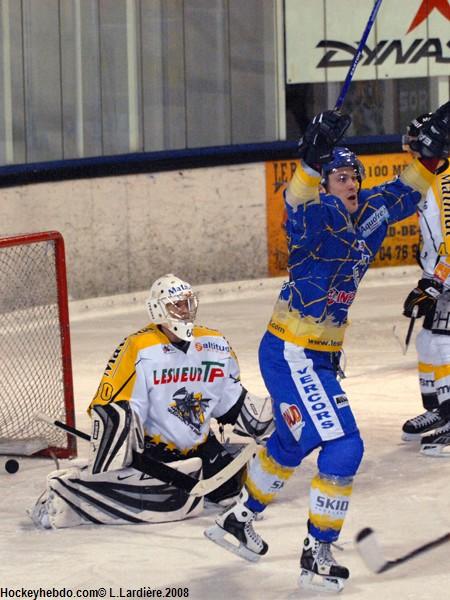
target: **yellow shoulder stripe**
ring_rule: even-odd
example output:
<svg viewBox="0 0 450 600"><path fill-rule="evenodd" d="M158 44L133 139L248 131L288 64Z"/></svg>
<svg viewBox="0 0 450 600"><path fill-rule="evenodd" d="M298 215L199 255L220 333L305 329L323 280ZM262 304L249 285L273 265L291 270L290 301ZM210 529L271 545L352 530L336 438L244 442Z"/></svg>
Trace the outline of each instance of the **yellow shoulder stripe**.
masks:
<svg viewBox="0 0 450 600"><path fill-rule="evenodd" d="M219 337L223 337L221 333L217 330L211 329L204 326L199 325L194 327L193 331L194 337L205 336Z"/></svg>
<svg viewBox="0 0 450 600"><path fill-rule="evenodd" d="M319 201L319 191L320 175L312 175L307 172L300 163L297 167L287 189L287 201L293 206L302 204L308 201Z"/></svg>
<svg viewBox="0 0 450 600"><path fill-rule="evenodd" d="M170 343L168 339L154 324L150 324L142 329L128 336L127 340L135 346L138 352L143 348L159 344L165 344Z"/></svg>

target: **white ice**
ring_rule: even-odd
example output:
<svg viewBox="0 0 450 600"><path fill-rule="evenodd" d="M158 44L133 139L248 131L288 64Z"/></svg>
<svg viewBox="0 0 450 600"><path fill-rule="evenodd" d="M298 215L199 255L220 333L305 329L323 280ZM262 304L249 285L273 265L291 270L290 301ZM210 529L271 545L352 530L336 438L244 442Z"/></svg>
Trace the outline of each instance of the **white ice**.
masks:
<svg viewBox="0 0 450 600"><path fill-rule="evenodd" d="M48 459L22 459L20 471L12 476L0 471L0 599L4 589L47 589L94 590L105 588L107 598L124 596L131 590L187 588L190 600L217 599L284 599L329 597L330 594L310 592L297 588L299 551L306 529L309 483L316 470L316 453L306 459L278 499L255 526L269 545L269 553L256 564L250 564L205 539L202 531L213 522L214 513L177 523L110 527L89 526L55 531L37 531L25 513L44 488L46 474L55 468ZM343 383L365 441L366 453L355 483L349 512L340 540L343 552L335 551L338 559L350 569L351 577L341 595L359 600L430 599L450 597L450 545L444 545L380 576L369 573L352 546L355 534L364 526L374 527L388 558L395 558L449 530L450 459L420 456L417 443L400 442L401 423L421 412L414 342L405 356L393 334L393 325L403 338L409 321L401 316L401 302L418 277L416 271L397 268L368 275L351 310L351 324L346 337L347 377ZM89 430L85 409L94 393L109 355L123 337L146 323L145 309L138 306L129 309L89 313L82 318L74 318L71 324L77 427ZM277 293L271 290L233 296L225 301L202 302L198 322L223 330L239 356L243 383L254 393L265 393L257 362L257 348ZM85 442L79 442L79 456L86 456Z"/></svg>

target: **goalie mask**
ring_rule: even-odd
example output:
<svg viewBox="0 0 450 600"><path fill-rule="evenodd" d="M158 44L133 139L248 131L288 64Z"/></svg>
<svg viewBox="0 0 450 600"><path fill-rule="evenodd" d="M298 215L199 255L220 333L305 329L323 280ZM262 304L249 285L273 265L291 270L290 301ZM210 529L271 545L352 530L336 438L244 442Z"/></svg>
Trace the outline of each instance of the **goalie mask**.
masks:
<svg viewBox="0 0 450 600"><path fill-rule="evenodd" d="M192 341L193 328L198 306L198 297L193 291L191 285L172 274L167 274L155 281L150 289L150 294L147 300L147 307L151 320L153 323L162 325L179 338L186 341Z"/></svg>
<svg viewBox="0 0 450 600"><path fill-rule="evenodd" d="M321 184L327 189L328 176L333 172L340 168L347 167L351 168L355 171L359 185L361 188L362 181L365 177L365 170L362 163L355 154L345 147L336 147L333 149L331 161L323 165L321 175L322 175Z"/></svg>

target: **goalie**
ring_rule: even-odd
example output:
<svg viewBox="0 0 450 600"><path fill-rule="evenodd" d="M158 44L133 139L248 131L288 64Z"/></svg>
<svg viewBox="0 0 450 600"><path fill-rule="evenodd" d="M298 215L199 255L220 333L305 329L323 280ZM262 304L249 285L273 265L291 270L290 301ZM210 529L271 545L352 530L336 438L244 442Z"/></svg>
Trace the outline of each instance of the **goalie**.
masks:
<svg viewBox="0 0 450 600"><path fill-rule="evenodd" d="M216 330L194 325L198 306L198 298L191 285L170 273L154 281L146 304L152 323L123 340L108 362L96 394L88 410L92 419L92 432L88 466L52 472L48 477L46 490L32 511L33 521L39 526L47 528L69 527L84 524L111 524L161 522L179 520L199 514L203 508L203 498L197 498L171 484L150 477L131 467L133 453L141 453L197 478L210 478L234 459L228 448L220 443L211 430L211 418L221 425L232 424L234 434L262 441L274 430L270 398L259 398L249 393L241 384L237 358L224 337ZM246 467L205 497L213 503L222 503L239 494Z"/></svg>

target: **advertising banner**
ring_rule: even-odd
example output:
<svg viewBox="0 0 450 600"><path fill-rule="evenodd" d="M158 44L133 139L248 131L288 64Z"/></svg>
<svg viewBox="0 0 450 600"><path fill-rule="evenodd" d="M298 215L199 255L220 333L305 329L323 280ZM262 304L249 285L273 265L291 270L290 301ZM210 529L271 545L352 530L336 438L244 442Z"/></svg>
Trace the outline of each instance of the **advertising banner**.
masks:
<svg viewBox="0 0 450 600"><path fill-rule="evenodd" d="M382 3L353 78L355 80L392 79L438 76L448 76L450 67L450 4L447 0L385 0ZM287 83L343 82L361 38L373 6L373 0L301 0L285 0L286 46L286 63Z"/></svg>

